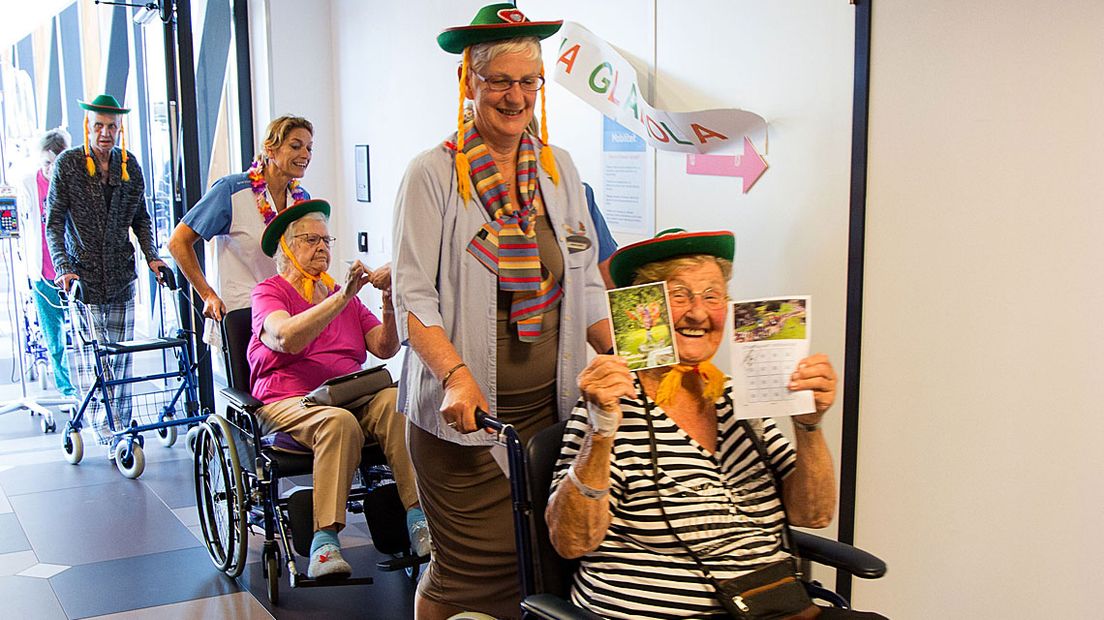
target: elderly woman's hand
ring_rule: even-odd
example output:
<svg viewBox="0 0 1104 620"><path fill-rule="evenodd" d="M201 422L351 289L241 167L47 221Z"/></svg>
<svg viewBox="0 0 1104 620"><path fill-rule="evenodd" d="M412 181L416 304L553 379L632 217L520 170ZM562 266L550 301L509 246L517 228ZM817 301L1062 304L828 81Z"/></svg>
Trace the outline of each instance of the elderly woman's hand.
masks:
<svg viewBox="0 0 1104 620"><path fill-rule="evenodd" d="M583 398L587 404L590 425L599 436L610 437L615 434L622 417L620 397L636 398L636 390L627 364L622 357L611 355L599 355L593 359L579 375L578 384Z"/></svg>
<svg viewBox="0 0 1104 620"><path fill-rule="evenodd" d="M490 408L488 402L467 367L461 367L450 375L445 386L445 393L440 412L447 425L459 432L466 434L478 430L475 420L475 412L477 408L488 412ZM494 432L488 428L486 432Z"/></svg>
<svg viewBox="0 0 1104 620"><path fill-rule="evenodd" d="M811 390L813 394L816 412L793 417L797 420L806 424L817 424L834 402L836 391L837 376L826 354L816 354L799 361L797 368L791 376L791 380L788 386L791 391Z"/></svg>
<svg viewBox="0 0 1104 620"><path fill-rule="evenodd" d="M342 291L348 301L354 298L364 286L370 282L371 278L371 271L360 261L358 260L351 264L346 275L345 284Z"/></svg>

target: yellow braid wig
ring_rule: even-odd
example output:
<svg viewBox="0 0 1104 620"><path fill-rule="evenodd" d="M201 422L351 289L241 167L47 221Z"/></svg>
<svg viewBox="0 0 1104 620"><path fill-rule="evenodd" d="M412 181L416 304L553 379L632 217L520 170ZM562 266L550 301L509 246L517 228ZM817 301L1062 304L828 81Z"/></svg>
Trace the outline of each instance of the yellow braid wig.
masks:
<svg viewBox="0 0 1104 620"><path fill-rule="evenodd" d="M540 162L545 171L549 174L554 185L558 185L559 181L559 175L555 163L553 152L549 144L546 110L547 110L544 85L542 84L540 91L541 105L540 137L542 144L539 156Z"/></svg>
<svg viewBox="0 0 1104 620"><path fill-rule="evenodd" d="M83 147L86 160L86 168L90 177L95 177L96 165L90 153L89 140L89 124L87 115L85 115L83 126L84 130L84 138Z"/></svg>
<svg viewBox="0 0 1104 620"><path fill-rule="evenodd" d="M122 160L122 164L121 177L123 182L129 181L130 179L127 167L128 159L128 155L126 147L125 131L121 122L120 123L119 131L121 136Z"/></svg>
<svg viewBox="0 0 1104 620"><path fill-rule="evenodd" d="M459 107L457 125L457 132L455 165L457 173L458 191L466 207L471 198L471 188L470 163L464 150L465 136L464 106L466 98L465 91L469 68L470 58L470 47L464 49L462 59L459 83Z"/></svg>

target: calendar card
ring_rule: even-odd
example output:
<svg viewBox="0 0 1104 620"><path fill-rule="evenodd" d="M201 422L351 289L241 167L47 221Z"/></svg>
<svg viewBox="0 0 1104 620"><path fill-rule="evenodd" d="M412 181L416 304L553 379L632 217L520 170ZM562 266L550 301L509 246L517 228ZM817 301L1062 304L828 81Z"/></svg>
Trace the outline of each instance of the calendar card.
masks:
<svg viewBox="0 0 1104 620"><path fill-rule="evenodd" d="M807 390L792 393L787 387L791 376L800 360L808 356L811 331L810 296L790 296L732 302L732 328L731 364L734 394L735 413L738 418L754 418L788 416L814 412L815 408L812 392Z"/></svg>
<svg viewBox="0 0 1104 620"><path fill-rule="evenodd" d="M631 371L678 364L679 360L672 328L666 286L666 282L658 282L607 291L607 299L614 339L615 354L625 358Z"/></svg>

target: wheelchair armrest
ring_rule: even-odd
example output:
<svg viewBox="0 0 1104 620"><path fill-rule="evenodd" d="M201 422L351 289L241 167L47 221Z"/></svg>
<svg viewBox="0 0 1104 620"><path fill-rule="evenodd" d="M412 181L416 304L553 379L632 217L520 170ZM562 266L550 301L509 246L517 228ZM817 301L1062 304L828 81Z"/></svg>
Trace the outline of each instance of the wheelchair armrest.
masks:
<svg viewBox="0 0 1104 620"><path fill-rule="evenodd" d="M797 548L797 554L802 558L847 572L857 577L868 579L881 578L886 572L886 563L879 558L863 550L844 543L793 529L793 541Z"/></svg>
<svg viewBox="0 0 1104 620"><path fill-rule="evenodd" d="M522 608L526 611L538 618L546 620L600 620L601 617L575 606L568 601L552 594L535 594L527 597L522 601Z"/></svg>
<svg viewBox="0 0 1104 620"><path fill-rule="evenodd" d="M252 413L264 405L264 403L260 401L247 392L234 388L227 387L221 390L221 394L227 399L232 407L241 411Z"/></svg>

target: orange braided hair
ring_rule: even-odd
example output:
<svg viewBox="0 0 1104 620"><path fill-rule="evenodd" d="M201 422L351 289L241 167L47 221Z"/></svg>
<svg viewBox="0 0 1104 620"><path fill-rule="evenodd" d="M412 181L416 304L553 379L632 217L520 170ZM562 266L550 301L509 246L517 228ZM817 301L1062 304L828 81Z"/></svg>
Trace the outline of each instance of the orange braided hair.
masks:
<svg viewBox="0 0 1104 620"><path fill-rule="evenodd" d="M127 167L128 156L124 129L120 118L119 132L121 137L122 159L122 164L121 177L123 182L128 182L130 178Z"/></svg>
<svg viewBox="0 0 1104 620"><path fill-rule="evenodd" d="M89 142L89 124L87 115L85 115L83 126L84 130L84 141L83 145L86 161L86 168L90 177L95 177L96 165L90 153Z"/></svg>
<svg viewBox="0 0 1104 620"><path fill-rule="evenodd" d="M559 181L558 169L556 168L553 151L549 145L546 112L547 110L544 85L542 84L540 91L541 105L541 119L540 123L541 139L542 144L539 156L541 164L545 171L549 174L554 185L558 185ZM541 77L545 76L542 69Z"/></svg>
<svg viewBox="0 0 1104 620"><path fill-rule="evenodd" d="M466 47L463 52L459 84L459 107L457 124L458 132L457 131L455 165L457 173L458 191L465 205L471 200L471 190L470 163L464 150L465 138L464 106L466 98L465 92L470 60L470 47Z"/></svg>

